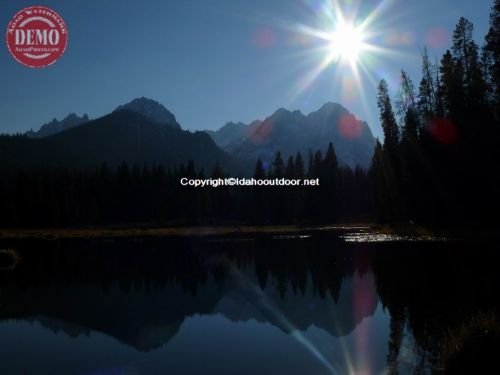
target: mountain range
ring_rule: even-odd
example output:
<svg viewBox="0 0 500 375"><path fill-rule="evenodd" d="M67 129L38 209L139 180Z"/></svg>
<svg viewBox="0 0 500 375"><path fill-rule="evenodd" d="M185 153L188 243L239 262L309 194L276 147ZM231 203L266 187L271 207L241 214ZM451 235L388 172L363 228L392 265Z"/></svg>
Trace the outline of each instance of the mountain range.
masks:
<svg viewBox="0 0 500 375"><path fill-rule="evenodd" d="M86 113L81 117L73 113L71 113L66 117L62 120L54 119L42 125L38 131L29 130L26 134L27 136L33 138L42 138L57 134L63 131L68 130L91 120Z"/></svg>
<svg viewBox="0 0 500 375"><path fill-rule="evenodd" d="M329 142L333 143L340 163L353 167L358 165L367 169L372 156L375 140L367 124L361 121L339 104L327 103L318 110L306 116L299 111L280 109L262 121L258 120L248 124L230 122L216 131L187 131L182 129L173 113L156 101L142 97L119 106L108 115L92 120L86 115L80 117L73 113L60 121L55 119L41 126L40 130L27 132L24 137L0 136L0 164L19 166L51 166L92 167L106 162L113 166L126 162L135 164L158 163L173 167L192 159L197 167L210 171L217 162L229 173L251 174L258 158L271 164L278 150L286 158L300 151L306 159L309 151L326 150Z"/></svg>
<svg viewBox="0 0 500 375"><path fill-rule="evenodd" d="M21 137L0 136L0 164L11 166L37 166L92 167L106 162L111 166L117 166L123 162L131 164L156 163L172 167L193 160L198 168L211 170L218 162L231 172L233 163L229 156L219 148L205 132L182 130L174 115L158 102L144 98L139 98L117 108L109 114L97 119L74 126L51 126L52 134L45 136L46 132L44 126L35 136L31 133ZM54 125L65 122L52 121Z"/></svg>
<svg viewBox="0 0 500 375"><path fill-rule="evenodd" d="M369 127L365 122L360 121L351 113L339 104L328 102L318 110L306 116L299 111L290 111L282 108L262 121L257 120L249 124L231 122L214 132L208 132L217 145L237 159L245 163L254 163L259 157L263 162L271 163L279 150L284 158L295 155L299 151L306 157L310 151L314 152L319 149L325 151L331 141L340 162L353 168L358 165L364 168L369 166L375 144L375 140Z"/></svg>
<svg viewBox="0 0 500 375"><path fill-rule="evenodd" d="M373 315L379 303L378 297L364 301L353 314L355 288L361 288L371 293L376 290L372 274L343 279L337 301L329 295L321 299L310 287L302 294L289 292L284 299L272 285L263 290L254 288L258 282L252 270L244 270L247 283L242 285L237 280L229 279L223 287L210 279L200 287L196 294L188 293L178 284L171 283L160 288L153 288L147 292L133 288L128 293L115 284L109 285L105 290L99 285L53 285L34 288L6 287L4 291L4 309L0 313L0 322L14 318L20 321L40 322L43 326L56 332L62 331L72 336L89 335L91 331L104 333L135 349L146 352L165 346L178 334L186 320L201 316L210 317L220 315L235 323L241 323L253 320L261 324L270 324L286 334L292 334L296 331L303 332L314 326L334 337L345 337L364 319ZM61 305L61 300L74 302ZM22 309L14 308L23 305Z"/></svg>
<svg viewBox="0 0 500 375"><path fill-rule="evenodd" d="M154 100L143 97L132 100L132 101L126 104L118 106L113 112L117 112L125 110L133 112L141 115L153 122L160 124L164 124L177 129L181 129L181 127L172 113L160 103Z"/></svg>

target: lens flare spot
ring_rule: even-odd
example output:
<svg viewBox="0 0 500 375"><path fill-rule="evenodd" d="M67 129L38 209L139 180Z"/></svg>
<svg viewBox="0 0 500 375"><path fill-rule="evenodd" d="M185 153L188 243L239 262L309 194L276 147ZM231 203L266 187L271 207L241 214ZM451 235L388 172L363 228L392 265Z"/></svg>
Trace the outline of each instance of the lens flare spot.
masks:
<svg viewBox="0 0 500 375"><path fill-rule="evenodd" d="M446 29L439 27L434 27L436 28L431 28L427 33L426 40L429 47L434 48L442 48L448 45L450 37Z"/></svg>
<svg viewBox="0 0 500 375"><path fill-rule="evenodd" d="M338 127L341 136L346 139L356 139L362 135L362 126L361 122L357 120L355 116L351 114L341 116Z"/></svg>
<svg viewBox="0 0 500 375"><path fill-rule="evenodd" d="M343 102L346 103L351 103L356 101L357 97L358 90L355 79L356 78L347 76L342 78L342 84L341 97Z"/></svg>
<svg viewBox="0 0 500 375"><path fill-rule="evenodd" d="M272 133L273 129L273 124L271 120L266 120L255 124L249 132L248 137L251 142L255 144L263 144L267 140L268 140Z"/></svg>
<svg viewBox="0 0 500 375"><path fill-rule="evenodd" d="M440 143L445 144L451 144L457 141L458 136L458 132L456 127L450 120L442 118L437 118L430 121L427 127L428 130L433 139Z"/></svg>
<svg viewBox="0 0 500 375"><path fill-rule="evenodd" d="M385 39L385 44L395 47L400 46L407 46L413 44L415 41L415 36L413 32L407 31L403 32L399 30L391 30L391 31L387 33L387 35Z"/></svg>
<svg viewBox="0 0 500 375"><path fill-rule="evenodd" d="M253 33L251 38L252 44L258 48L264 49L269 48L275 46L277 42L277 38L276 34L272 29L268 28L259 28Z"/></svg>

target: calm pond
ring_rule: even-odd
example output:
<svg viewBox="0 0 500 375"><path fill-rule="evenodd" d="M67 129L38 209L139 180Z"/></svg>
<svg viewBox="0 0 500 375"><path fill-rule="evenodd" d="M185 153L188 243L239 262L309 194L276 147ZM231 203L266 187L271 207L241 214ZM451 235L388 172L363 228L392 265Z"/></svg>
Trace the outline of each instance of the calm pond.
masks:
<svg viewBox="0 0 500 375"><path fill-rule="evenodd" d="M336 231L314 231L298 235L247 235L177 238L138 238L46 241L38 240L0 241L0 249L15 249L21 258L15 268L4 265L0 270L0 374L79 374L83 375L170 374L387 374L439 373L462 344L464 333L487 330L499 308L500 282L496 241L445 240L432 238L390 237L368 237L360 233Z"/></svg>

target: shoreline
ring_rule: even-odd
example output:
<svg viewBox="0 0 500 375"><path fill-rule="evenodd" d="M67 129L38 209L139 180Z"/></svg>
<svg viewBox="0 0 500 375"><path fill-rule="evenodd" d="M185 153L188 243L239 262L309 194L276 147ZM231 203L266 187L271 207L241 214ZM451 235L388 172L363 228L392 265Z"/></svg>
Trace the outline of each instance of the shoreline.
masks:
<svg viewBox="0 0 500 375"><path fill-rule="evenodd" d="M30 238L35 239L55 240L62 239L81 239L104 238L114 237L118 238L135 237L194 237L217 236L224 236L244 234L294 234L315 231L333 231L354 230L373 231L378 225L371 223L361 223L359 224L308 225L249 225L193 226L175 227L171 226L159 227L106 227L84 228L35 228L31 229L19 228L0 229L0 240L11 239L26 239Z"/></svg>
<svg viewBox="0 0 500 375"><path fill-rule="evenodd" d="M434 228L416 224L386 224L368 222L364 223L351 223L288 225L227 225L173 226L143 226L139 224L128 226L89 227L69 228L0 228L0 240L33 239L51 240L70 239L124 238L143 237L199 237L222 236L308 234L314 232L347 232L378 235L393 236L437 237L454 238L460 238L497 237L498 233L488 227L479 228L475 227L464 227Z"/></svg>

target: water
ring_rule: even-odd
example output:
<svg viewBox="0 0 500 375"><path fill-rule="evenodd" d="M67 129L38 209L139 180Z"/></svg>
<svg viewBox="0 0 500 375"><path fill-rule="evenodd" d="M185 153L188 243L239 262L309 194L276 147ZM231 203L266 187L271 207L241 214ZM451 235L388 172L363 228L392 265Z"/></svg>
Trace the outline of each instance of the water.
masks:
<svg viewBox="0 0 500 375"><path fill-rule="evenodd" d="M22 257L14 270L6 268L0 272L0 374L377 374L441 373L450 353L448 345L470 326L471 321L495 321L500 292L495 241L424 239L365 241L347 229L342 232L313 231L299 235L271 235L189 238L151 238L49 241L31 240L4 241L0 247L14 249Z"/></svg>

